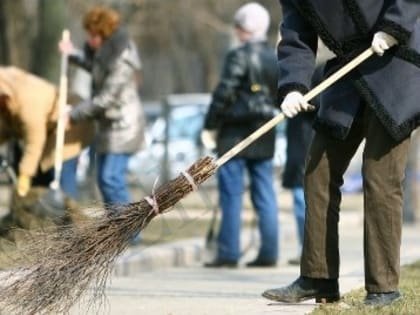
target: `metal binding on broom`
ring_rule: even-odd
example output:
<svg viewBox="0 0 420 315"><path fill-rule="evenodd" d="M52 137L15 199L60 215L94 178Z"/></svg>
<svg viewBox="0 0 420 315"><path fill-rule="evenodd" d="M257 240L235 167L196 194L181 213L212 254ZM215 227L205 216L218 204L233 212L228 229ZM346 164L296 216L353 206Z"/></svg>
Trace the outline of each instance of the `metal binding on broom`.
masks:
<svg viewBox="0 0 420 315"><path fill-rule="evenodd" d="M217 169L284 119L284 114L278 114L218 159L204 157L198 160L179 176L161 185L149 196L138 202L117 206L112 211L86 220L82 225L60 226L55 231L44 231L30 236L26 246L19 249L19 257L14 260L15 269L2 275L3 286L0 290L0 309L8 314L51 314L66 313L81 298L88 288L93 289L93 295L87 302L92 303L104 296L104 290L115 260L126 248L131 237L145 228L153 218L171 208L186 195L196 189L203 182L215 173ZM369 48L309 92L304 97L307 102L353 69L373 54L373 50Z"/></svg>

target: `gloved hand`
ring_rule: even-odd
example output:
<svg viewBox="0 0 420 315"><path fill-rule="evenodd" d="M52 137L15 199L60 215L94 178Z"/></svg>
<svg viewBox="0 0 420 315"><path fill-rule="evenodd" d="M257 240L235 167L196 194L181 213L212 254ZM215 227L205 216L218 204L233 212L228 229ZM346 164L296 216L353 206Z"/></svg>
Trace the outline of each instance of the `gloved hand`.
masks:
<svg viewBox="0 0 420 315"><path fill-rule="evenodd" d="M281 109L283 113L286 117L291 118L297 115L299 112L313 110L314 108L315 107L304 100L304 96L299 92L295 91L291 91L293 92L288 93L284 99L281 105Z"/></svg>
<svg viewBox="0 0 420 315"><path fill-rule="evenodd" d="M373 50L377 55L382 56L386 50L399 43L398 42L393 36L392 36L384 32L380 31L376 33L375 33L372 41L371 46Z"/></svg>
<svg viewBox="0 0 420 315"><path fill-rule="evenodd" d="M26 196L30 189L31 185L31 177L27 175L21 174L20 176L19 174L17 181L17 185L16 189L19 196L23 197Z"/></svg>
<svg viewBox="0 0 420 315"><path fill-rule="evenodd" d="M203 129L200 135L201 141L205 148L209 150L213 150L215 149L217 145L216 140L217 136L217 132L218 131L214 130Z"/></svg>

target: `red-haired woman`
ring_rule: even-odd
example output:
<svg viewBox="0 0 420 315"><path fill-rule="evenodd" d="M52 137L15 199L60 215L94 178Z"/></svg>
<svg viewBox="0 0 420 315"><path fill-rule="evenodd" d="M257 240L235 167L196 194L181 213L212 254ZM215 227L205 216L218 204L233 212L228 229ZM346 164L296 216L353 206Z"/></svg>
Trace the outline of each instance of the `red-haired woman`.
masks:
<svg viewBox="0 0 420 315"><path fill-rule="evenodd" d="M75 123L85 120L94 119L97 123L97 135L95 145L97 156L97 163L98 185L105 203L110 204L123 204L131 201L125 177L129 157L140 148L143 140L143 112L138 92L138 74L141 68L141 64L136 47L126 31L120 25L120 16L115 10L101 6L95 6L87 12L83 19L83 26L87 34L87 40L83 50L78 52L70 41L60 42L60 51L70 53L70 61L75 63L90 71L92 75L92 98L76 106L69 114L70 122Z"/></svg>

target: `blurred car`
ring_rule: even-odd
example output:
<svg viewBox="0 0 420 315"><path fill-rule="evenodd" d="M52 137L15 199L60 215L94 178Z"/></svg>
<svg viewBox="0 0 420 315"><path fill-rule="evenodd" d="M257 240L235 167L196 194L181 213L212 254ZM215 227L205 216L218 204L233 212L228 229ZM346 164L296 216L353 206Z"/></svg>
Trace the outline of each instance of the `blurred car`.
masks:
<svg viewBox="0 0 420 315"><path fill-rule="evenodd" d="M187 168L203 155L212 155L212 153L205 150L202 146L199 138L207 108L210 102L211 98L210 94L195 94L184 94L168 95L160 105L160 114L146 129L146 147L130 158L128 168L132 183L138 184L147 191L151 191L157 180L161 183L177 176L179 173ZM145 113L154 112L145 106Z"/></svg>
<svg viewBox="0 0 420 315"><path fill-rule="evenodd" d="M206 155L214 156L214 153L207 150L202 146L200 139L200 133L202 129L205 115L211 100L211 94L203 93L193 94L176 94L167 96L161 105L161 113L146 130L146 148L138 152L130 159L128 168L131 182L140 185L145 191L150 192L154 186L167 180L175 177L201 157ZM286 142L284 134L284 124L280 124L277 128L276 149L274 159L276 170L281 170L285 162L285 156ZM211 185L215 183L214 178L210 178L205 184ZM148 111L145 106L146 113Z"/></svg>

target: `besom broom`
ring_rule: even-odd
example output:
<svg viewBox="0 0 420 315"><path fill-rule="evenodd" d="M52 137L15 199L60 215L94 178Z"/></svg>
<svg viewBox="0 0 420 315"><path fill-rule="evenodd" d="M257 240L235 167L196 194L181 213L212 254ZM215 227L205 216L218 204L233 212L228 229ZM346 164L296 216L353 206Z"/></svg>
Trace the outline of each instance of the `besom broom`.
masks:
<svg viewBox="0 0 420 315"><path fill-rule="evenodd" d="M218 168L284 119L284 115L280 113L235 146L217 160L207 157L201 158L176 178L161 185L149 196L140 201L116 207L99 216L86 219L82 224L58 227L53 231L41 231L29 235L25 246L19 249L19 255L13 258L16 268L0 275L3 284L0 290L0 309L8 314L56 314L68 312L88 288L92 289L93 295L88 301L89 305L104 296L104 291L115 260L126 248L131 237L144 229L153 218L171 209L174 205L215 173ZM369 48L306 94L304 97L307 102L372 55L373 51Z"/></svg>

